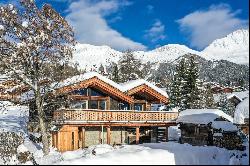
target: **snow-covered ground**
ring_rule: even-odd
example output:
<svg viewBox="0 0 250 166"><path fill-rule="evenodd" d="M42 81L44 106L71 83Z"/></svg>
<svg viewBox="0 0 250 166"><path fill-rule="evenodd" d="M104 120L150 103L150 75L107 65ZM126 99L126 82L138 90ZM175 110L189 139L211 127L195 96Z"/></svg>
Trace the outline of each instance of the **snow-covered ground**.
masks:
<svg viewBox="0 0 250 166"><path fill-rule="evenodd" d="M229 151L225 149L216 147L208 147L192 146L188 144L182 144L171 142L165 143L151 143L139 145L125 145L113 147L109 145L100 145L92 146L87 149L70 152L59 153L55 151L51 152L50 155L36 160L39 164L66 165L121 165L159 165L204 165L202 164L211 165L245 164L248 164L248 157L236 158L237 153L240 156L246 152ZM235 157L233 157L233 153L236 153Z"/></svg>

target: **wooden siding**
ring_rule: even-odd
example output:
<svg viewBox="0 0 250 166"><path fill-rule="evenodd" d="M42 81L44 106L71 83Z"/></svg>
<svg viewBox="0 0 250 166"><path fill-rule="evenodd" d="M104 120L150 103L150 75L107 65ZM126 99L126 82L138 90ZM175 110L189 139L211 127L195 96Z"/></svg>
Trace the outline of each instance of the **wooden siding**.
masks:
<svg viewBox="0 0 250 166"><path fill-rule="evenodd" d="M53 119L55 122L76 121L80 121L89 122L93 121L98 122L118 122L116 123L123 122L135 122L146 121L144 122L151 121L158 122L171 121L175 121L178 116L178 112L173 112L153 111L130 111L116 110L118 111L111 110L113 111L107 110L70 110L64 109L66 110L61 110L55 111L53 115Z"/></svg>

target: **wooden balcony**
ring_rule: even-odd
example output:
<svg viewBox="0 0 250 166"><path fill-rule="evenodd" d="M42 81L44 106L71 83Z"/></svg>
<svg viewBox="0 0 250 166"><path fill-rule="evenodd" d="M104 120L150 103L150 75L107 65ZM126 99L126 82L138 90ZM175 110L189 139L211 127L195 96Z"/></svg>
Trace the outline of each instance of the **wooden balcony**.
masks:
<svg viewBox="0 0 250 166"><path fill-rule="evenodd" d="M69 109L64 109L60 110L54 111L53 118L54 123L59 124L83 124L96 125L105 124L109 125L111 124L119 126L122 124L136 124L140 123L142 125L149 126L162 124L163 125L169 123L174 123L178 116L178 112L160 111L144 111L122 110L93 110L73 109L75 110Z"/></svg>

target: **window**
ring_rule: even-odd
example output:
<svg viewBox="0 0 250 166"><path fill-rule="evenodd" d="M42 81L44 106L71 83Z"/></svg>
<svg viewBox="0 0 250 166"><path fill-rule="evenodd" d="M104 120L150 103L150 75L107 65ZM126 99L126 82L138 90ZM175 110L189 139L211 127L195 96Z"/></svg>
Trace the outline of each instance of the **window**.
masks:
<svg viewBox="0 0 250 166"><path fill-rule="evenodd" d="M70 106L70 108L77 109L87 109L87 101L75 101L77 102L73 102Z"/></svg>
<svg viewBox="0 0 250 166"><path fill-rule="evenodd" d="M103 93L97 90L91 89L91 96L105 96Z"/></svg>
<svg viewBox="0 0 250 166"><path fill-rule="evenodd" d="M72 93L72 94L77 95L87 96L87 89L77 89L79 90L74 90Z"/></svg>
<svg viewBox="0 0 250 166"><path fill-rule="evenodd" d="M119 103L119 109L122 110L128 110L129 108L129 104L127 103Z"/></svg>
<svg viewBox="0 0 250 166"><path fill-rule="evenodd" d="M95 101L96 100L91 100L90 103L90 108L93 109L98 109L98 101L97 100Z"/></svg>
<svg viewBox="0 0 250 166"><path fill-rule="evenodd" d="M135 110L138 111L143 111L143 104L135 104L134 107Z"/></svg>
<svg viewBox="0 0 250 166"><path fill-rule="evenodd" d="M103 101L99 101L99 109L104 110L106 109L106 101L102 100Z"/></svg>

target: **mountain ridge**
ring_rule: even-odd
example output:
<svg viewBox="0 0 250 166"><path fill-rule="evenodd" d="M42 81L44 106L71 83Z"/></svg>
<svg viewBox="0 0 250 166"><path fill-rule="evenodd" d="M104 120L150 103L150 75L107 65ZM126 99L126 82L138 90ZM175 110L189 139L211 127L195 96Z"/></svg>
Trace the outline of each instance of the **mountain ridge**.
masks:
<svg viewBox="0 0 250 166"><path fill-rule="evenodd" d="M148 51L133 51L134 55L144 63L150 62L157 63L162 63L171 62L186 54L195 54L204 58L208 60L214 61L219 60L226 60L234 63L239 64L249 65L249 29L239 29L229 34L223 38L217 39L212 42L208 47L201 51L197 51L190 48L185 45L175 44L168 44L152 50ZM81 44L79 43L75 46L76 50L74 53L72 62L77 63L81 69L86 69L86 71L97 70L101 65L106 66L110 65L112 63L117 63L122 56L122 52L115 50L108 46L104 45L100 46L96 46L88 44Z"/></svg>

